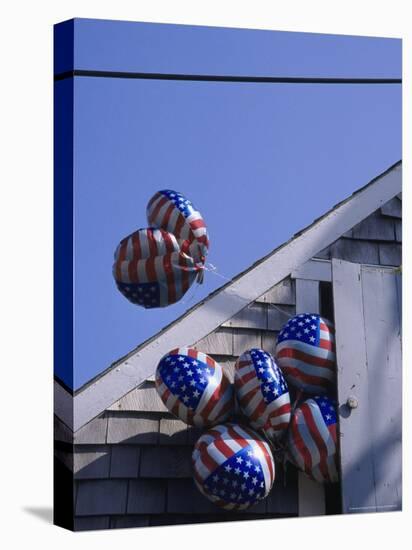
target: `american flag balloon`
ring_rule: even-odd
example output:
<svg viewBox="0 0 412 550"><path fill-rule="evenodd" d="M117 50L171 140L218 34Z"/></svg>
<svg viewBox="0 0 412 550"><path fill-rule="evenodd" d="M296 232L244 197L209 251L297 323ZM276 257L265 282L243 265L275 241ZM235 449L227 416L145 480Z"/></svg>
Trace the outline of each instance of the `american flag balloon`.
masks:
<svg viewBox="0 0 412 550"><path fill-rule="evenodd" d="M117 248L114 256L113 275L119 291L130 301L145 308L153 308L164 307L174 303L181 299L199 275L203 267L196 264L190 256L182 251L175 236L162 229L147 228L136 231L121 241Z"/></svg>
<svg viewBox="0 0 412 550"><path fill-rule="evenodd" d="M333 400L326 396L316 396L308 399L295 410L293 414L288 434L288 455L290 460L310 477L316 481L325 483L338 481L337 450L337 418L335 404Z"/></svg>
<svg viewBox="0 0 412 550"><path fill-rule="evenodd" d="M192 460L195 484L201 493L219 507L229 510L240 510L248 508L267 496L271 490L275 477L275 465L269 445L261 436L248 427L234 423L220 424L205 432L196 442L192 456Z"/></svg>
<svg viewBox="0 0 412 550"><path fill-rule="evenodd" d="M163 229L174 234L184 251L186 252L194 259L195 263L204 263L206 257L208 252L209 242L206 225L201 214L187 198L177 191L169 190L163 190L157 192L150 200L147 207L147 217L149 225Z"/></svg>
<svg viewBox="0 0 412 550"><path fill-rule="evenodd" d="M157 390L163 402L170 412L186 423L200 427L210 427L225 420L234 413L234 394L233 387L221 366L206 354L189 347L183 347L171 351L163 357L157 367L155 381Z"/></svg>
<svg viewBox="0 0 412 550"><path fill-rule="evenodd" d="M284 325L278 336L275 354L277 362L290 384L303 391L312 394L325 394L330 388L334 381L336 364L334 328L332 323L316 314L310 313L295 315Z"/></svg>
<svg viewBox="0 0 412 550"><path fill-rule="evenodd" d="M251 426L256 429L263 429L268 437L275 440L281 438L289 424L291 412L290 398L287 383L272 356L264 350L255 348L244 352L235 363L235 390L241 410L248 419Z"/></svg>

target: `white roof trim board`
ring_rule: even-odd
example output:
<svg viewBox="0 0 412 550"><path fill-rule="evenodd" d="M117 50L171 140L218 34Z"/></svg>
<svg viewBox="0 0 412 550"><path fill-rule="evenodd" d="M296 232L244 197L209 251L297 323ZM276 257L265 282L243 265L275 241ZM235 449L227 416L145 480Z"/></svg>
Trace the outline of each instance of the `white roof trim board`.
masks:
<svg viewBox="0 0 412 550"><path fill-rule="evenodd" d="M75 432L153 374L160 358L171 349L197 342L207 335L289 275L307 261L400 192L402 180L402 166L399 162L317 220L311 225L220 289L193 308L126 357L112 368L77 392L74 398L73 419L57 406L56 413Z"/></svg>

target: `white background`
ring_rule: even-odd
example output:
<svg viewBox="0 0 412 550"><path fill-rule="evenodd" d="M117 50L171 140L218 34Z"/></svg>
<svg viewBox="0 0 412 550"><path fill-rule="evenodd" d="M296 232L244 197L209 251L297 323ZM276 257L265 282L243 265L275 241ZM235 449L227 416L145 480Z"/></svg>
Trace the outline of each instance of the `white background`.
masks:
<svg viewBox="0 0 412 550"><path fill-rule="evenodd" d="M411 151L410 126L411 17L407 1L351 0L336 2L315 0L259 1L112 0L52 1L16 1L3 4L0 22L1 58L0 116L1 142L0 252L1 256L0 285L0 489L1 523L0 538L3 548L37 547L48 548L110 548L121 545L153 549L161 545L182 546L194 548L252 545L277 549L281 547L356 549L364 545L374 548L402 546L410 519L410 500L407 488L410 478L409 430L404 424L404 512L309 519L296 519L121 530L73 534L51 525L52 489L52 140L52 24L73 17L83 17L333 33L403 37L404 43L404 89L404 153ZM404 305L408 302L409 257L408 220L404 215ZM404 338L404 419L408 418L408 337ZM404 205L409 203L410 155L404 154ZM408 331L409 312L404 310L404 336Z"/></svg>

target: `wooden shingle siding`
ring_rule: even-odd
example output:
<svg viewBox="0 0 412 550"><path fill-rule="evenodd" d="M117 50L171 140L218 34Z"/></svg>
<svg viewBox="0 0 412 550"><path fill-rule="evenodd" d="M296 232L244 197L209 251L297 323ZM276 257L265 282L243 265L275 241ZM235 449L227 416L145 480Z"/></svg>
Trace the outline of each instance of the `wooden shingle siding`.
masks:
<svg viewBox="0 0 412 550"><path fill-rule="evenodd" d="M85 448L85 449L77 447L74 454L74 475L75 479L86 479L107 478L109 477L110 463L110 449L106 446L97 446L89 447Z"/></svg>
<svg viewBox="0 0 412 550"><path fill-rule="evenodd" d="M110 475L111 478L125 478L132 479L138 477L140 460L140 447L134 445L129 446L123 445L112 445L111 448Z"/></svg>
<svg viewBox="0 0 412 550"><path fill-rule="evenodd" d="M394 197L394 198L381 207L380 212L381 210L382 215L392 217L398 218L402 218L402 203L399 197Z"/></svg>
<svg viewBox="0 0 412 550"><path fill-rule="evenodd" d="M73 434L71 430L62 422L54 415L54 441L72 444L73 440Z"/></svg>
<svg viewBox="0 0 412 550"><path fill-rule="evenodd" d="M379 264L379 244L376 242L341 238L330 246L327 255L327 259L336 258L343 259L357 263L362 262L370 264Z"/></svg>
<svg viewBox="0 0 412 550"><path fill-rule="evenodd" d="M158 440L159 426L159 420L145 417L143 414L136 414L135 416L127 415L110 415L108 419L108 424L107 443L134 444L157 444Z"/></svg>
<svg viewBox="0 0 412 550"><path fill-rule="evenodd" d="M290 317L294 315L295 310L295 306L277 305L275 306L277 307L271 306L268 309L268 330L275 331L280 331L285 323L289 320Z"/></svg>
<svg viewBox="0 0 412 550"><path fill-rule="evenodd" d="M74 443L79 444L85 443L90 444L97 444L106 443L107 429L107 417L99 417L94 419L87 424L79 430L74 434Z"/></svg>
<svg viewBox="0 0 412 550"><path fill-rule="evenodd" d="M160 398L155 387L151 386L145 388L139 387L131 391L118 401L106 410L113 411L135 411L144 412L148 411L153 412L167 412L167 409ZM154 366L155 371L156 366Z"/></svg>
<svg viewBox="0 0 412 550"><path fill-rule="evenodd" d="M294 282L288 277L276 285L270 290L255 301L258 303L269 303L283 305L295 305L295 299Z"/></svg>
<svg viewBox="0 0 412 550"><path fill-rule="evenodd" d="M319 313L320 311L319 286L319 282L310 280L296 279L296 313Z"/></svg>
<svg viewBox="0 0 412 550"><path fill-rule="evenodd" d="M122 514L126 514L126 500L128 480L84 480L79 484L76 505L76 516L94 516L99 515Z"/></svg>
<svg viewBox="0 0 412 550"><path fill-rule="evenodd" d="M73 429L74 418L73 416L74 402L73 395L66 390L56 379L53 386L54 392L53 399L54 397L54 411L59 411L59 417L65 424L65 425L71 429Z"/></svg>
<svg viewBox="0 0 412 550"><path fill-rule="evenodd" d="M395 220L395 237L397 242L402 242L402 221L400 220Z"/></svg>
<svg viewBox="0 0 412 550"><path fill-rule="evenodd" d="M274 356L275 355L275 351L277 339L278 337L279 331L267 331L262 333L262 349L263 349Z"/></svg>
<svg viewBox="0 0 412 550"><path fill-rule="evenodd" d="M195 342L195 347L199 350L205 353L209 354L211 353L221 355L227 355L231 356L234 355L233 350L233 328L218 328L218 329L196 343Z"/></svg>
<svg viewBox="0 0 412 550"><path fill-rule="evenodd" d="M329 259L335 258L362 264L381 265L400 265L401 261L402 226L401 215L401 200L396 196L358 224L336 241L316 254L316 258Z"/></svg>
<svg viewBox="0 0 412 550"><path fill-rule="evenodd" d="M188 426L182 421L178 419L160 418L159 437L159 445L184 445L188 443ZM163 451L159 450L157 451L160 453Z"/></svg>
<svg viewBox="0 0 412 550"><path fill-rule="evenodd" d="M140 477L149 478L191 478L192 474L191 458L192 450L192 446L174 446L166 447L161 449L157 446L147 446L141 448Z"/></svg>
<svg viewBox="0 0 412 550"><path fill-rule="evenodd" d="M167 510L169 513L190 514L210 514L223 513L212 503L201 494L196 487L192 479L185 479L181 480L171 479L168 481L167 502Z"/></svg>
<svg viewBox="0 0 412 550"><path fill-rule="evenodd" d="M236 329L233 336L234 355L239 356L246 350L252 348L260 348L262 344L261 332L257 330L243 329Z"/></svg>
<svg viewBox="0 0 412 550"><path fill-rule="evenodd" d="M63 450L55 447L54 452L54 457L62 464L71 472L73 472L74 466L74 453L70 451Z"/></svg>
<svg viewBox="0 0 412 550"><path fill-rule="evenodd" d="M222 325L223 327L246 328L267 330L268 326L268 312L266 304L258 303L253 303L242 310Z"/></svg>
<svg viewBox="0 0 412 550"><path fill-rule="evenodd" d="M138 479L129 481L129 489L127 503L127 514L161 514L165 511L167 480L155 480Z"/></svg>
<svg viewBox="0 0 412 550"><path fill-rule="evenodd" d="M200 429L196 427L192 426L188 428L188 443L192 445L194 445L201 435L203 433L201 429Z"/></svg>
<svg viewBox="0 0 412 550"><path fill-rule="evenodd" d="M401 265L402 261L402 248L400 244L387 244L379 243L379 254L380 264L383 265L393 266L397 266Z"/></svg>
<svg viewBox="0 0 412 550"><path fill-rule="evenodd" d="M395 236L394 224L394 220L383 216L376 212L357 225L352 230L352 238L357 239L393 241Z"/></svg>
<svg viewBox="0 0 412 550"><path fill-rule="evenodd" d="M211 356L214 360L218 362L223 369L225 373L228 377L231 382L233 382L234 378L234 374L236 359L238 358L226 356L220 356L215 354L211 354Z"/></svg>

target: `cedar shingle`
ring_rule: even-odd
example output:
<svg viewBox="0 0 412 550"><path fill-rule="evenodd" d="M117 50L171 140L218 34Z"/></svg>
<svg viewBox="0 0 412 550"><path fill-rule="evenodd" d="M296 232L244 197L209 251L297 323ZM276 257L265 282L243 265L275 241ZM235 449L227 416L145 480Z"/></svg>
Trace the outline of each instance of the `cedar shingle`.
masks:
<svg viewBox="0 0 412 550"><path fill-rule="evenodd" d="M143 387L141 386L131 391L107 409L110 411L122 411L126 412L130 411L149 412L167 412L167 409L161 400L159 395L156 389L151 382L146 382Z"/></svg>
<svg viewBox="0 0 412 550"><path fill-rule="evenodd" d="M212 354L211 355L211 356L215 361L219 363L228 377L231 382L233 382L234 376L234 371L235 367L236 359L235 357L223 357L218 355Z"/></svg>
<svg viewBox="0 0 412 550"><path fill-rule="evenodd" d="M110 454L110 447L97 446L92 448L88 447L87 449L76 447L74 455L74 475L76 479L87 479L106 478L109 476Z"/></svg>
<svg viewBox="0 0 412 550"><path fill-rule="evenodd" d="M76 516L106 515L115 514L124 514L126 511L127 485L127 480L87 480L79 483L76 506Z"/></svg>
<svg viewBox="0 0 412 550"><path fill-rule="evenodd" d="M106 443L107 423L107 417L99 417L94 419L77 431L74 435L74 443L79 444L99 444Z"/></svg>
<svg viewBox="0 0 412 550"><path fill-rule="evenodd" d="M290 305L295 305L295 299L294 284L291 278L288 277L276 285L262 296L255 301L259 303L261 302L268 303Z"/></svg>
<svg viewBox="0 0 412 550"><path fill-rule="evenodd" d="M67 468L72 472L73 472L73 464L74 460L73 453L71 450L63 450L55 447L54 452L54 457L58 460Z"/></svg>
<svg viewBox="0 0 412 550"><path fill-rule="evenodd" d="M385 204L381 207L381 212L384 216L388 216L398 218L402 218L402 203L399 197L398 196L392 199Z"/></svg>
<svg viewBox="0 0 412 550"><path fill-rule="evenodd" d="M127 514L149 514L153 513L158 514L165 512L166 498L166 480L150 480L141 479L130 481L127 508Z"/></svg>
<svg viewBox="0 0 412 550"><path fill-rule="evenodd" d="M188 428L185 423L178 419L174 419L160 418L159 439L159 445L184 445L188 443ZM159 448L159 453L163 452Z"/></svg>
<svg viewBox="0 0 412 550"><path fill-rule="evenodd" d="M141 452L140 473L140 477L169 478L192 477L192 472L191 459L192 447L188 446L165 447L160 449L157 445L156 447L142 447Z"/></svg>
<svg viewBox="0 0 412 550"><path fill-rule="evenodd" d="M279 331L283 326L295 312L295 306L270 306L268 312L268 330Z"/></svg>
<svg viewBox="0 0 412 550"><path fill-rule="evenodd" d="M379 265L379 258L378 243L375 242L341 238L331 245L331 257L345 260L357 263L363 263Z"/></svg>
<svg viewBox="0 0 412 550"><path fill-rule="evenodd" d="M140 453L140 448L136 446L114 445L112 447L110 469L110 478L137 478L138 476Z"/></svg>
<svg viewBox="0 0 412 550"><path fill-rule="evenodd" d="M402 220L395 220L395 233L396 241L401 242L402 242Z"/></svg>
<svg viewBox="0 0 412 550"><path fill-rule="evenodd" d="M262 341L261 336L261 332L256 330L246 329L235 329L233 337L234 347L234 355L237 356L241 355L243 352L253 347L260 348Z"/></svg>
<svg viewBox="0 0 412 550"><path fill-rule="evenodd" d="M386 240L393 241L395 236L394 231L394 224L393 220L377 213L374 213L355 226L352 230L352 238L356 239L377 240Z"/></svg>
<svg viewBox="0 0 412 550"><path fill-rule="evenodd" d="M402 248L400 244L394 244L396 243L389 244L379 243L379 256L381 265L393 266L397 266L401 265L402 261Z"/></svg>
<svg viewBox="0 0 412 550"><path fill-rule="evenodd" d="M200 493L196 487L192 479L184 479L180 480L169 480L168 483L167 506L167 511L170 513L189 514L199 514L208 513L212 514L217 513L222 513L217 507Z"/></svg>
<svg viewBox="0 0 412 550"><path fill-rule="evenodd" d="M262 333L262 349L274 356L275 355L275 351L277 339L279 332L277 331L270 331L272 332L267 331L267 332Z"/></svg>
<svg viewBox="0 0 412 550"><path fill-rule="evenodd" d="M260 303L252 303L221 325L224 326L238 328L267 329L268 320L267 317L267 308L266 304Z"/></svg>
<svg viewBox="0 0 412 550"><path fill-rule="evenodd" d="M54 440L63 442L71 444L73 443L73 433L70 428L69 428L54 415Z"/></svg>
<svg viewBox="0 0 412 550"><path fill-rule="evenodd" d="M327 259L327 260L331 259L331 246L328 246L326 247L314 255L314 258Z"/></svg>
<svg viewBox="0 0 412 550"><path fill-rule="evenodd" d="M196 343L195 346L198 350L208 354L226 355L233 356L233 328L219 328L201 340Z"/></svg>
<svg viewBox="0 0 412 550"><path fill-rule="evenodd" d="M108 419L108 429L107 442L110 443L133 444L154 444L158 442L159 420L155 419L148 419L143 414L138 416L118 415L110 416Z"/></svg>
<svg viewBox="0 0 412 550"><path fill-rule="evenodd" d="M188 444L192 444L194 445L202 434L204 432L199 428L194 426L190 426L188 429Z"/></svg>

